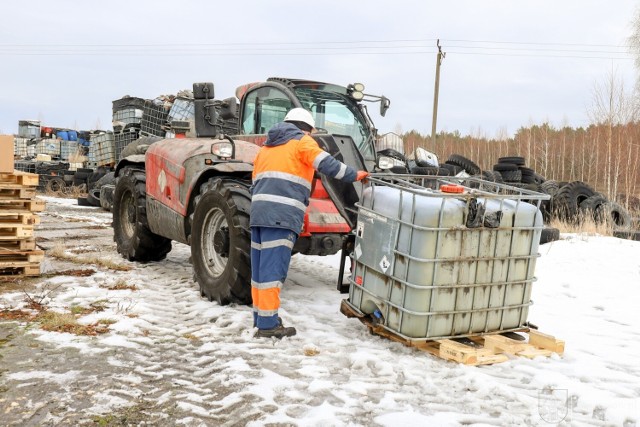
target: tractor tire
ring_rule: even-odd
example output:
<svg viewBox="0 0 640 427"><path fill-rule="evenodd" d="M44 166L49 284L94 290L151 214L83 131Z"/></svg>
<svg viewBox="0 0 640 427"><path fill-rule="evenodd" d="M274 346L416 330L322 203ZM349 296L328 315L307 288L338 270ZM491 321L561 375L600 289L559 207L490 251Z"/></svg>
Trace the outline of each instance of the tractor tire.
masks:
<svg viewBox="0 0 640 427"><path fill-rule="evenodd" d="M46 182L45 187L45 191L55 194L62 194L67 187L66 183L62 177L53 177Z"/></svg>
<svg viewBox="0 0 640 427"><path fill-rule="evenodd" d="M541 231L540 240L539 244L545 244L551 242L556 241L560 239L560 232L558 228L550 227L545 226Z"/></svg>
<svg viewBox="0 0 640 427"><path fill-rule="evenodd" d="M505 183L520 183L522 179L522 174L520 170L505 170L503 171L499 171Z"/></svg>
<svg viewBox="0 0 640 427"><path fill-rule="evenodd" d="M584 214L587 217L593 218L594 222L599 223L603 223L606 219L605 212L608 212L608 199L601 194L597 193L592 196L586 199L579 204L579 208Z"/></svg>
<svg viewBox="0 0 640 427"><path fill-rule="evenodd" d="M553 197L558 191L560 187L558 182L554 180L546 180L540 184L540 191Z"/></svg>
<svg viewBox="0 0 640 427"><path fill-rule="evenodd" d="M616 230L627 230L631 229L632 225L632 219L630 214L626 209L616 202L609 202L609 208L607 212L610 216Z"/></svg>
<svg viewBox="0 0 640 427"><path fill-rule="evenodd" d="M502 157L498 158L498 163L510 164L514 164L520 166L524 166L525 164L525 158L520 156L505 156L507 157Z"/></svg>
<svg viewBox="0 0 640 427"><path fill-rule="evenodd" d="M447 169L449 172L449 176L456 176L456 175L465 170L461 167L450 163L445 162L445 163L441 165L441 167Z"/></svg>
<svg viewBox="0 0 640 427"><path fill-rule="evenodd" d="M191 257L195 279L200 287L201 295L222 305L232 303L251 304L251 263L250 254L251 246L249 217L251 198L248 183L231 179L211 178L201 186L199 194L195 197L193 214L191 216Z"/></svg>
<svg viewBox="0 0 640 427"><path fill-rule="evenodd" d="M157 141L164 139L164 138L156 136L146 136L138 139L130 143L124 148L120 154L120 158L123 159L129 156L139 154L145 154L148 147L150 145Z"/></svg>
<svg viewBox="0 0 640 427"><path fill-rule="evenodd" d="M411 174L422 175L431 175L435 176L440 174L439 173L440 168L438 167L425 167L417 166L412 168L411 169Z"/></svg>
<svg viewBox="0 0 640 427"><path fill-rule="evenodd" d="M146 212L146 179L144 171L129 168L124 170L118 181L114 194L113 217L114 239L119 253L125 258L131 261L138 261L143 262L163 260L171 249L171 240L152 232L148 227Z"/></svg>
<svg viewBox="0 0 640 427"><path fill-rule="evenodd" d="M470 175L480 175L482 171L478 165L472 161L460 155L453 154L448 158L447 163L459 166L463 169Z"/></svg>
<svg viewBox="0 0 640 427"><path fill-rule="evenodd" d="M493 171L497 171L499 172L506 171L512 171L519 170L519 168L516 164L508 163L498 163L493 166Z"/></svg>
<svg viewBox="0 0 640 427"><path fill-rule="evenodd" d="M111 211L113 207L113 200L115 188L115 184L105 184L99 187L100 193L100 198L99 196L100 205L104 210Z"/></svg>
<svg viewBox="0 0 640 427"><path fill-rule="evenodd" d="M578 221L579 208L580 204L590 197L595 195L595 191L586 183L579 181L574 181L560 188L553 198L553 204L554 212L560 219L574 222Z"/></svg>

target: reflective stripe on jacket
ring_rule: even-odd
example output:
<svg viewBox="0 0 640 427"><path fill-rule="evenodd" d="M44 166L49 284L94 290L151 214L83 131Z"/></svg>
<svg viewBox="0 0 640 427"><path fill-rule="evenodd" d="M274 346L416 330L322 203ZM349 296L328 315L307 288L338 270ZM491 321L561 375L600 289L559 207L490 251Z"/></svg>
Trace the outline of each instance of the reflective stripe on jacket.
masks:
<svg viewBox="0 0 640 427"><path fill-rule="evenodd" d="M308 205L312 182L315 170L328 176L348 182L354 182L356 178L356 170L337 160L321 149L312 137L307 136L294 125L290 123L283 122L277 124L269 131L267 140L256 157L254 164L250 226L285 228L299 234L302 229L305 210Z"/></svg>

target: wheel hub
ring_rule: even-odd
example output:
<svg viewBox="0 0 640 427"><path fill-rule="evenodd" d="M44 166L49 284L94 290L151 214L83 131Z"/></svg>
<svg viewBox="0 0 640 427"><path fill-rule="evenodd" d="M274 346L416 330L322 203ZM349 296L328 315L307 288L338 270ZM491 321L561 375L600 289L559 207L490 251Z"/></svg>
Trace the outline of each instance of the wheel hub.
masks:
<svg viewBox="0 0 640 427"><path fill-rule="evenodd" d="M229 231L228 227L222 227L216 231L214 235L214 249L219 255L224 257L228 257L229 253L229 245L230 247L229 238Z"/></svg>

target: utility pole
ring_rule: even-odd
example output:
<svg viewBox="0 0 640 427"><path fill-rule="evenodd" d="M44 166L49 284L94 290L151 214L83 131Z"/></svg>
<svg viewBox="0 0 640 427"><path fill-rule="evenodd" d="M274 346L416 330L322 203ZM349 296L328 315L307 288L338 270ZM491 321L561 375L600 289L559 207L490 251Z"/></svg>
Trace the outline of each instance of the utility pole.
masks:
<svg viewBox="0 0 640 427"><path fill-rule="evenodd" d="M437 43L438 50L436 66L436 72L434 94L433 116L432 123L432 131L431 136L432 148L432 152L436 152L436 129L437 117L438 101L439 91L440 69L442 62L446 55L442 50L438 38Z"/></svg>

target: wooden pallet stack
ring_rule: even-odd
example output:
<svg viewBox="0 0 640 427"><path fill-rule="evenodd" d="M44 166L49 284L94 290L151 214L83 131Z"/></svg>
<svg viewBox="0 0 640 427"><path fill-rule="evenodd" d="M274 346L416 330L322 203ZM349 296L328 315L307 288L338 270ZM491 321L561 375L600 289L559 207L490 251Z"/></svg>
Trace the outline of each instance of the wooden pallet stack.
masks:
<svg viewBox="0 0 640 427"><path fill-rule="evenodd" d="M36 249L34 227L41 222L37 212L43 211L45 207L44 201L36 199L36 189L39 179L39 175L17 171L12 173L0 173L0 280L13 277L26 276L36 276L40 274L40 264L44 257L44 251Z"/></svg>

